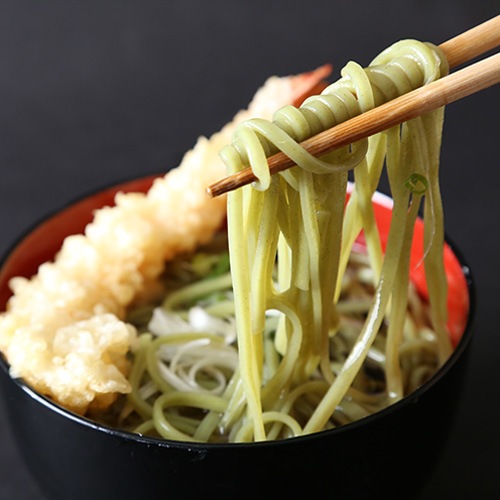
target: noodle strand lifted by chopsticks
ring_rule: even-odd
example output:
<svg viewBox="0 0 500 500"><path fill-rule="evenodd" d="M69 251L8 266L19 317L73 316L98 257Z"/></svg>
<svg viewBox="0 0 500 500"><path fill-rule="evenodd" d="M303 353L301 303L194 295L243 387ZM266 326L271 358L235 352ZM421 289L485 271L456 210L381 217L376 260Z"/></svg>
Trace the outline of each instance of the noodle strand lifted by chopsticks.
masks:
<svg viewBox="0 0 500 500"><path fill-rule="evenodd" d="M436 164L442 113L438 111L422 119L427 122L423 128L420 118L370 140L313 160L296 145L311 134L372 108L382 102L439 78L447 71L447 64L435 47L415 41L402 41L387 49L365 70L350 62L343 71L341 80L327 88L321 96L309 98L299 109L284 108L274 115L274 123L250 122L242 125L232 145L221 152L232 174L248 162L259 180L256 186L243 188L229 195L229 232L233 278L237 311L241 374L248 403L248 417L254 426L254 440L265 439L261 393L268 393L262 381L261 354L255 344L261 344L261 330L251 327L259 322L248 317L265 316L264 300L251 300L250 282L269 282L271 276L263 274L259 261L265 255L266 263L277 259L280 275L279 288L268 295L268 305L272 296L287 298L293 305L294 315L300 319L302 342L293 373L289 379L277 385L266 401L279 398L292 387L305 383L316 369L325 343L321 337L333 327L335 295L354 239L363 227L378 281L373 304L362 331L342 368L304 427L304 432L315 432L323 428L347 392L363 363L388 310L392 309L388 348L389 391L402 395L402 384L397 355L407 305L408 269L411 238L422 194L412 193L405 182L413 173L422 176L430 185L426 198L426 209L427 245L426 266L432 266L430 283L440 284L430 301L439 307L433 318L439 331L441 359L449 353L450 347L443 330L443 303L436 297L443 295L442 242L442 222ZM382 267L381 248L377 235L371 199L380 175L383 145L386 141L388 175L394 202L391 231ZM273 217L260 211L267 201L261 199L255 204L255 188L265 191L264 197L275 197L278 189L282 190L278 210L287 214L288 220L281 229L286 245L260 239L252 232L261 230L263 223L274 227L284 216ZM265 155L277 150L283 151L297 162L298 167L271 179L265 167ZM347 210L351 219L341 247L340 237L344 220L344 200L347 178L346 171L357 165L355 191ZM288 317L277 332L277 341L286 354L287 344L297 333ZM283 261L291 265L281 272L281 254L284 248L287 254ZM329 242L321 245L323 237Z"/></svg>

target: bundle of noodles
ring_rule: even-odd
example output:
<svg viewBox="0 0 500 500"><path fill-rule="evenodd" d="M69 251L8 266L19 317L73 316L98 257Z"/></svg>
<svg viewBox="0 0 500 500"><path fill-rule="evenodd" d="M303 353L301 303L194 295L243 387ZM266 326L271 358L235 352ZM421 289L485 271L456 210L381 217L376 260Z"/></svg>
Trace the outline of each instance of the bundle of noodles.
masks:
<svg viewBox="0 0 500 500"><path fill-rule="evenodd" d="M275 113L273 123L253 119L238 127L233 144L221 152L233 173L249 162L258 180L257 185L232 193L229 198L229 229L241 372L254 439L265 439L266 412L275 412L276 400L286 400L291 391L309 382L318 369L329 387L321 393L319 403L308 417L301 432L307 433L321 430L344 398L363 364L384 319L388 316L385 371L388 402L403 397L403 384L398 353L403 337L407 309L410 250L414 224L425 192L426 269L431 292L432 320L440 362L444 361L452 350L446 328L446 281L443 262L443 216L438 180L439 155L443 109L318 159L313 157L297 144L308 137L397 96L442 77L449 67L438 48L420 42L407 40L395 44L378 56L366 70L350 61L343 70L341 79L324 90L320 96L307 99L299 109L286 107ZM361 229L365 232L370 260L375 271L374 300L362 329L341 369L334 373L329 360L328 339L338 331L338 312L335 305L351 248ZM384 258L371 203L385 159L394 205L389 240ZM264 359L257 345L261 342L265 312L269 307L281 311L282 317L276 335L277 347L284 357L275 374L268 380L262 379ZM296 162L298 166L271 179L265 160L277 147ZM355 190L344 215L347 171L354 167ZM272 281L272 267L277 257L278 281Z"/></svg>
<svg viewBox="0 0 500 500"><path fill-rule="evenodd" d="M250 164L259 181L228 195L228 229L231 272L214 278L211 270L203 283L186 285L164 302L145 326L132 375L133 390L124 415L135 411L143 422L134 430L174 439L201 441L245 441L274 439L314 432L359 418L393 403L411 391L448 357L452 348L446 327L446 281L443 262L443 219L438 176L443 109L319 158L312 157L298 143L310 136L445 75L449 66L437 47L409 39L390 46L365 69L351 61L343 70L341 79L298 107L286 106L275 113L272 121L253 119L238 125L232 143L220 152L231 174ZM409 281L409 259L414 224L423 200L425 224L425 267L430 293L431 310L423 321L408 313L417 303ZM391 230L385 250L380 240L371 202L385 163L394 202ZM367 275L363 270L352 274L353 247L360 232L364 231L371 274L361 300L345 289L354 276ZM279 149L292 158L298 166L270 178L266 158ZM354 190L345 207L348 171L354 169ZM236 328L213 320L223 310L222 317L235 317ZM193 262L181 264L193 276ZM360 304L367 309L359 316Z"/></svg>

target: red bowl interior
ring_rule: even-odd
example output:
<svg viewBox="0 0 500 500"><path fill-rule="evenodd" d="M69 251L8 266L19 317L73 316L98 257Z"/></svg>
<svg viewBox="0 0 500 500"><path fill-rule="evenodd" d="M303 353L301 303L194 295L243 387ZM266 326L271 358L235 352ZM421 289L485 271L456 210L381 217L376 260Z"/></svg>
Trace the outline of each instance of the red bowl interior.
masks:
<svg viewBox="0 0 500 500"><path fill-rule="evenodd" d="M4 310L11 293L7 282L14 276L29 277L36 273L40 264L52 259L59 249L66 236L83 232L86 225L92 220L94 211L105 206L112 206L117 192L146 192L152 184L156 176L149 176L119 184L90 195L72 204L43 221L18 242L5 260L0 272L0 310ZM446 243L444 256L449 288L448 305L448 325L452 341L455 346L460 339L467 323L470 301L466 279L461 264L450 246ZM411 261L411 278L423 297L427 297L427 290L424 269L422 262L424 248L423 241L423 223L419 219L416 225L413 242ZM383 246L387 241L391 219L391 201L388 197L381 195L375 198L375 212Z"/></svg>

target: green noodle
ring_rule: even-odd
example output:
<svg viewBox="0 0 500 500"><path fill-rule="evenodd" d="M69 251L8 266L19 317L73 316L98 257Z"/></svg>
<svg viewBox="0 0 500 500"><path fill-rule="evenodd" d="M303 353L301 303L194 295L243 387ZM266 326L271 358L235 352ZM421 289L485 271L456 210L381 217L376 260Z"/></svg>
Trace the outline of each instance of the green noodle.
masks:
<svg viewBox="0 0 500 500"><path fill-rule="evenodd" d="M301 170L280 177L294 177L286 189L298 188L300 204L285 204L279 209L288 213L292 211L302 239L289 235L287 241L292 257L291 276L284 275L284 290L277 293L291 296L301 323L316 335L325 330L318 324L319 318L330 320L334 294L331 286L338 278L318 265L319 261L336 263L331 269L338 269L338 255L339 241L330 241L328 247L320 247L317 213L326 212L331 223L321 234L342 234L338 229L343 220L343 206L333 206L334 194L326 195L322 186L338 187L345 192L346 172L357 161L360 172L356 172L356 198L361 225L365 230L369 249L374 255L375 267L380 260L380 247L376 237L374 217L370 202L376 182L369 182L370 168L359 151L366 151L366 141L343 151L320 159L311 158L303 151L297 151L297 143L318 130L314 126L330 127L337 123L332 96L343 103L344 119L361 113L394 96L391 92L402 94L442 76L447 67L435 48L418 42L406 41L396 44L378 57L366 71L351 62L342 71L342 79L325 90L320 98L309 98L299 110L288 108L276 113L274 123L246 122L230 147L239 153L222 151L232 173L238 171L245 163L249 163L259 181L254 188L265 189L282 180L269 178L263 153L256 152L256 143L260 140L270 144L263 150L273 151L276 146L296 161ZM387 250L373 304L364 327L344 365L304 427L304 432L314 432L322 429L345 395L360 369L380 327L391 299L393 286L400 293L392 304L395 324L391 332L401 328L402 320L399 311L407 309L403 288L407 288L407 278L396 280L397 276L407 275L412 228L418 209L407 210L411 194L403 181L410 175L416 172L430 180L431 187L426 208L435 220L432 234L428 238L430 262L436 262L442 253L440 202L437 196L435 162L418 157L427 135L421 135L420 118L387 133L387 168L394 202L393 219ZM244 229L241 220L262 220L258 210L265 202L253 205L251 198L255 196L251 188L244 188L229 195L229 221L230 241L237 240L239 244L231 249L231 260L238 263L232 274L235 292L248 297L248 276L259 272L255 269L256 261L249 259L260 252L260 248L241 249L253 239ZM263 439L262 407L258 403L262 393L257 354L251 348L240 353L247 371L241 373L249 401L248 414L254 425L254 439ZM303 369L294 375L304 382L314 369L314 353L310 347L319 345L316 338L309 341L304 339L305 348L293 363ZM251 329L244 316L239 316L238 331L244 343L257 338L260 332ZM439 112L435 112L428 128L431 142L436 134ZM250 300L244 307L261 316L264 308ZM400 378L394 359L394 346L389 348L391 373ZM284 382L274 392L275 397L288 388ZM442 325L442 306L434 320ZM267 251L273 255L277 248L267 245ZM432 143L428 149L431 154L438 150ZM390 84L380 85L383 79L390 79ZM283 334L289 339L292 334L285 329ZM291 136L285 141L282 129ZM412 199L412 207L417 207L417 200ZM399 381L388 385L402 386ZM273 226L276 217L268 219Z"/></svg>
<svg viewBox="0 0 500 500"><path fill-rule="evenodd" d="M210 318L235 317L236 341L208 330L171 330L154 338L147 332L140 338L130 379L133 389L125 410L141 417L135 431L189 441L254 441L285 438L319 431L363 417L405 396L447 359L452 349L446 329L446 281L443 262L444 229L438 174L443 109L319 158L313 157L299 145L302 140L409 91L442 77L447 71L447 63L436 46L408 39L386 49L365 69L351 61L343 68L340 79L298 107L287 106L277 111L272 122L256 119L240 124L232 143L220 152L231 174L250 164L258 182L228 194L228 236L231 272L180 287L163 301L163 314L187 321L194 305L202 307ZM419 303L408 279L413 228L423 202L425 233L424 263L430 292L431 314ZM385 252L379 235L372 201L385 165L394 204L391 225ZM266 157L280 149L298 165L271 178ZM361 230L366 238L367 258L353 262L353 248ZM160 357L159 350L179 344L189 356L178 352L169 361ZM354 169L353 193L345 204L349 171ZM210 362L197 357L202 342L206 347ZM220 361L237 354L237 366ZM208 267L218 260L211 257L200 267ZM363 274L366 284L356 281Z"/></svg>

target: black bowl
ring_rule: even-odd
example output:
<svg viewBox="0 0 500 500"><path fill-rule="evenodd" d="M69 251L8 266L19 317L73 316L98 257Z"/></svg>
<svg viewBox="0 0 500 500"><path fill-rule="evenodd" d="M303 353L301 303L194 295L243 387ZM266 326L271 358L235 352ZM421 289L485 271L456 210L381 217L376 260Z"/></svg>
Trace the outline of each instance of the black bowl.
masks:
<svg viewBox="0 0 500 500"><path fill-rule="evenodd" d="M389 498L412 498L424 485L448 439L466 370L467 354L473 332L475 297L470 271L462 257L447 240L454 264L454 274L459 273L463 283L461 291L469 305L464 331L451 357L434 377L412 394L394 405L362 420L327 431L281 441L244 444L197 444L147 438L110 428L74 414L35 392L22 381L10 378L8 363L0 356L0 383L11 428L29 469L49 499L122 499L191 498L212 493L221 498L248 498L253 495L282 498L289 494L308 496L326 494L345 499L377 494ZM0 276L0 308L4 307L9 294L7 282L12 275L32 275L40 263L52 257L66 235L81 231L90 220L93 209L112 203L116 191L146 191L153 178L144 178L107 189L78 201L39 224L14 246L3 261Z"/></svg>

